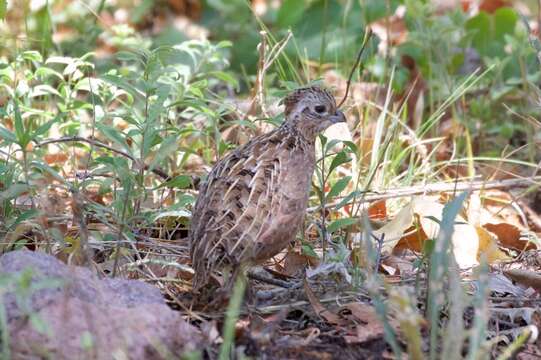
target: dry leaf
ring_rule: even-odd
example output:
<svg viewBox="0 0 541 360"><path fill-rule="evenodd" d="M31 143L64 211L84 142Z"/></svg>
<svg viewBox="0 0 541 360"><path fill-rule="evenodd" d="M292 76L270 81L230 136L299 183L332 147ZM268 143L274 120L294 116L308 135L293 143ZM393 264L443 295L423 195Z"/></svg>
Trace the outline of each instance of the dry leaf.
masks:
<svg viewBox="0 0 541 360"><path fill-rule="evenodd" d="M511 269L503 272L513 280L526 286L535 289L539 293L541 293L541 275L537 273L531 271L519 269Z"/></svg>
<svg viewBox="0 0 541 360"><path fill-rule="evenodd" d="M525 292L523 288L518 286L514 285L510 279L503 274L499 273L488 273L488 287L490 291L497 292L501 294L510 294L516 297L525 297Z"/></svg>
<svg viewBox="0 0 541 360"><path fill-rule="evenodd" d="M374 236L379 239L383 238L382 253L387 254L391 253L400 239L402 238L404 233L413 225L413 208L411 202L400 211L394 219L379 229L373 232Z"/></svg>
<svg viewBox="0 0 541 360"><path fill-rule="evenodd" d="M369 25L372 30L381 40L378 49L381 53L385 54L390 47L400 45L406 41L408 33L404 18L406 10L405 6L402 5L398 7L393 15L374 22Z"/></svg>
<svg viewBox="0 0 541 360"><path fill-rule="evenodd" d="M497 236L501 246L503 247L520 251L535 250L536 248L535 244L527 241L521 240L521 233L520 229L513 225L505 223L495 224L489 224L491 223L483 225L484 228Z"/></svg>
<svg viewBox="0 0 541 360"><path fill-rule="evenodd" d="M292 250L287 252L284 260L283 271L287 276L292 276L300 272L305 269L308 265L313 266L317 266L317 259L297 252Z"/></svg>
<svg viewBox="0 0 541 360"><path fill-rule="evenodd" d="M367 210L368 216L371 220L383 220L387 218L387 213L386 202L385 200L381 200L373 203L369 206Z"/></svg>
<svg viewBox="0 0 541 360"><path fill-rule="evenodd" d="M423 249L423 242L427 239L436 239L439 233L440 228L439 224L442 220L442 213L444 206L436 201L436 197L423 196L419 196L399 212L396 218L378 230L373 233L380 239L383 235L384 243L382 248L384 254L391 252L396 246L397 250L402 249L410 249L419 252ZM479 237L475 228L466 222L464 218L459 215L455 220L455 227L452 239L453 251L457 262L460 268L469 268L478 264L477 258L479 247ZM397 245L400 239L400 246Z"/></svg>
<svg viewBox="0 0 541 360"><path fill-rule="evenodd" d="M404 250L411 250L417 252L422 252L423 248L424 241L428 239L428 238L423 229L420 225L419 216L414 214L414 225L409 228L404 232L405 234L396 245L393 253L397 254L402 252Z"/></svg>
<svg viewBox="0 0 541 360"><path fill-rule="evenodd" d="M325 308L320 302L310 288L309 285L305 278L304 283L304 287L305 293L309 301L317 315L330 324L337 325L344 325L345 321L336 314Z"/></svg>
<svg viewBox="0 0 541 360"><path fill-rule="evenodd" d="M472 225L468 224L462 216L458 215L455 220L455 225L453 235L451 240L455 257L458 265L461 269L473 267L478 264L477 257L479 246L479 238L476 230ZM434 239L438 237L440 225L435 220L441 222L442 218L442 214L444 206L428 197L415 197L413 204L413 212L419 216L421 226L424 232L429 238Z"/></svg>
<svg viewBox="0 0 541 360"><path fill-rule="evenodd" d="M381 267L390 275L402 275L413 274L414 268L412 262L408 260L403 257L393 256L395 255L391 255L383 258L381 263Z"/></svg>
<svg viewBox="0 0 541 360"><path fill-rule="evenodd" d="M351 315L356 319L356 323L360 321L364 324L357 324L355 327L355 336L349 335L344 336L345 341L349 343L363 343L383 336L384 332L384 327L377 315L374 308L369 305L357 302L351 302L342 308L351 311Z"/></svg>
<svg viewBox="0 0 541 360"><path fill-rule="evenodd" d="M60 164L66 162L68 159L68 154L64 152L62 153L57 153L51 154L53 153L45 154L43 157L46 163L50 165L55 164Z"/></svg>
<svg viewBox="0 0 541 360"><path fill-rule="evenodd" d="M492 264L496 262L503 261L511 260L512 258L499 249L496 239L487 231L483 227L476 226L475 228L479 237L479 255L484 254L489 264Z"/></svg>

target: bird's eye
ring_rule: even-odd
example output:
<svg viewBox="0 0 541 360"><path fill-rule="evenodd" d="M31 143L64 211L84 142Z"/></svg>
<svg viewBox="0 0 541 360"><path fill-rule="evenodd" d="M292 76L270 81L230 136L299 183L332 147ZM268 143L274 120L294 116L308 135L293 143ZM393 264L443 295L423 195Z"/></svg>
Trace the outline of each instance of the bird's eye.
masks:
<svg viewBox="0 0 541 360"><path fill-rule="evenodd" d="M316 105L318 106L314 106L316 107L314 108L316 112L320 114L325 112L326 109L324 105Z"/></svg>

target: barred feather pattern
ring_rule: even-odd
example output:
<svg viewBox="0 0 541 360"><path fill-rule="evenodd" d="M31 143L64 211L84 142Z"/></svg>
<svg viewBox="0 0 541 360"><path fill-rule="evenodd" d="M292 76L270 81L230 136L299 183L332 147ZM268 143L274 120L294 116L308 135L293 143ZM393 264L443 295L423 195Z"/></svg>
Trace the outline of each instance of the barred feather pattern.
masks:
<svg viewBox="0 0 541 360"><path fill-rule="evenodd" d="M245 145L235 150L215 164L199 191L199 196L194 208L190 233L190 251L194 272L193 287L196 291L208 283L210 275L215 271L228 268L234 270L264 262L281 251L293 241L302 224L308 202L311 179L315 165L315 139L318 133L317 126L319 120L309 113L306 106L298 106L302 102L308 104L312 102L325 103L331 112L336 112L334 98L326 91L316 88L308 88L295 91L284 100L286 111L286 120L282 126L269 133L253 139Z"/></svg>
<svg viewBox="0 0 541 360"><path fill-rule="evenodd" d="M315 163L313 142L308 142L284 126L270 133L254 139L242 148L233 152L218 163L211 172L200 190L200 196L195 206L191 237L191 255L195 276L193 284L195 289L205 285L211 272L226 266L234 268L243 265L252 265L264 261L278 253L294 239L303 219L308 200L310 182ZM305 169L302 176L298 177L298 168Z"/></svg>

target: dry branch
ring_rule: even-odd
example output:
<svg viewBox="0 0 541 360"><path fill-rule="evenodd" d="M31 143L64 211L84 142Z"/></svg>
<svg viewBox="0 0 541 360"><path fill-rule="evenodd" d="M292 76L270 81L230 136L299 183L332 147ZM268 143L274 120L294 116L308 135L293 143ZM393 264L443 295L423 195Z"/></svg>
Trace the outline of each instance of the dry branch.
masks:
<svg viewBox="0 0 541 360"><path fill-rule="evenodd" d="M106 149L110 151L123 156L138 164L141 162L130 154L126 152L116 149L108 145L94 139L90 138L86 138L78 136L70 136L68 137L64 137L52 139L48 139L36 144L35 147L42 147L46 145L55 143L72 142L82 142L87 143L94 146ZM158 168L154 168L150 170L165 181L170 180L170 176L164 171ZM144 167L147 171L149 168L149 166L145 164Z"/></svg>

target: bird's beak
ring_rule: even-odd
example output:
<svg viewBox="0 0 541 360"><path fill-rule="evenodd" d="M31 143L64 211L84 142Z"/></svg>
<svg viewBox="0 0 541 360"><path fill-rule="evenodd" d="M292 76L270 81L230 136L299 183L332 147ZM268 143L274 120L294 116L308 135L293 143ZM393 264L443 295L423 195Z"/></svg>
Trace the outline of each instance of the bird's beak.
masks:
<svg viewBox="0 0 541 360"><path fill-rule="evenodd" d="M346 120L345 116L342 111L337 110L335 114L336 115L331 116L330 119L333 124L339 123L342 122L346 122Z"/></svg>

